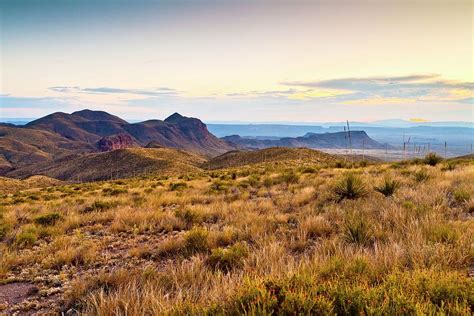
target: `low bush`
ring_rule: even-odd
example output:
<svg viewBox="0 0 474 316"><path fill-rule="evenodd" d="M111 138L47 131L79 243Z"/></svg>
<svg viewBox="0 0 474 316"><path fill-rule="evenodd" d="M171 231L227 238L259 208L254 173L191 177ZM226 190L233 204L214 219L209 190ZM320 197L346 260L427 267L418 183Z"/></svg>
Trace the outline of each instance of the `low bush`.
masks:
<svg viewBox="0 0 474 316"><path fill-rule="evenodd" d="M427 181L430 177L426 169L419 169L421 170L416 171L414 175L415 179L415 181L419 183Z"/></svg>
<svg viewBox="0 0 474 316"><path fill-rule="evenodd" d="M10 225L8 225L0 220L0 241L1 241L6 237L9 232L11 228Z"/></svg>
<svg viewBox="0 0 474 316"><path fill-rule="evenodd" d="M453 192L452 196L454 201L456 205L460 205L469 201L470 199L470 193L465 190L461 189L457 189Z"/></svg>
<svg viewBox="0 0 474 316"><path fill-rule="evenodd" d="M189 186L184 182L177 182L175 183L170 183L170 191L177 191L186 189Z"/></svg>
<svg viewBox="0 0 474 316"><path fill-rule="evenodd" d="M229 183L223 181L217 180L213 182L210 187L210 191L215 193L224 192L228 192L230 186Z"/></svg>
<svg viewBox="0 0 474 316"><path fill-rule="evenodd" d="M99 212L105 211L112 208L116 206L116 203L107 201L100 200L96 200L89 206L85 207L82 211L82 213L89 213L94 211Z"/></svg>
<svg viewBox="0 0 474 316"><path fill-rule="evenodd" d="M427 164L431 166L435 166L436 165L443 160L442 157L441 157L435 153L430 153L426 155L423 160L423 163Z"/></svg>
<svg viewBox="0 0 474 316"><path fill-rule="evenodd" d="M106 188L101 191L103 191L105 195L112 196L114 196L122 194L128 193L128 191L127 189L119 188Z"/></svg>
<svg viewBox="0 0 474 316"><path fill-rule="evenodd" d="M37 224L44 226L51 226L55 224L61 217L61 216L59 213L55 212L51 213L50 213L39 216L34 219L34 222Z"/></svg>
<svg viewBox="0 0 474 316"><path fill-rule="evenodd" d="M454 171L456 168L456 163L448 161L441 169L443 171Z"/></svg>
<svg viewBox="0 0 474 316"><path fill-rule="evenodd" d="M208 243L208 239L209 233L206 229L200 228L194 228L187 232L184 239L185 243L185 248L188 254L194 254L194 253L207 251L209 248Z"/></svg>
<svg viewBox="0 0 474 316"><path fill-rule="evenodd" d="M298 183L299 179L299 175L294 171L293 170L290 170L286 171L282 174L281 174L279 178L279 182L287 184L287 185L292 184Z"/></svg>
<svg viewBox="0 0 474 316"><path fill-rule="evenodd" d="M192 228L194 224L202 223L203 219L203 218L202 214L196 211L188 209L180 209L176 211L175 212L175 216L180 219L181 219L185 222L186 226L188 229Z"/></svg>
<svg viewBox="0 0 474 316"><path fill-rule="evenodd" d="M371 225L365 220L360 216L356 216L354 215L347 219L346 218L345 224L343 230L343 237L346 242L351 244L355 244L359 246L368 246L372 244L373 240L373 231Z"/></svg>
<svg viewBox="0 0 474 316"><path fill-rule="evenodd" d="M23 228L21 232L16 236L15 243L18 247L23 248L25 248L31 246L36 242L38 233L36 227L32 226L28 226Z"/></svg>
<svg viewBox="0 0 474 316"><path fill-rule="evenodd" d="M237 243L228 248L221 248L213 249L206 261L206 264L214 270L220 270L224 272L229 272L233 269L238 268L242 266L245 258L248 256L249 252L247 245L244 243Z"/></svg>

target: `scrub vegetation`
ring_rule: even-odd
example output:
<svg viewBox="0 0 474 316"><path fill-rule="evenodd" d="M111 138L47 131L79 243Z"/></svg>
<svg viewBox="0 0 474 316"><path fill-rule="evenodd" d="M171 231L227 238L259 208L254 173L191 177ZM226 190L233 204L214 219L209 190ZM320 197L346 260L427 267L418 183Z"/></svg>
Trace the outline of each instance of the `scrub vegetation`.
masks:
<svg viewBox="0 0 474 316"><path fill-rule="evenodd" d="M18 283L34 284L39 290L20 303L0 305L0 313L28 312L49 313L68 312L96 315L219 314L327 314L358 315L443 314L470 315L474 306L474 283L472 279L474 191L474 161L470 158L445 162L431 156L421 161L410 161L388 164L359 162L354 164L331 161L303 163L298 159L236 166L171 176L150 176L111 181L70 184L59 183L48 187L26 188L1 194L0 204L0 287Z"/></svg>

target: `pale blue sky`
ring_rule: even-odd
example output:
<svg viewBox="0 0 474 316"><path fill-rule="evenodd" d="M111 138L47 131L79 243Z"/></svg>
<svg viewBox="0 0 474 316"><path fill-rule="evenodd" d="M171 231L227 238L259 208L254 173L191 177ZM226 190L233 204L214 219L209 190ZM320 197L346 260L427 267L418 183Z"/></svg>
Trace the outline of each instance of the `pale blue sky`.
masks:
<svg viewBox="0 0 474 316"><path fill-rule="evenodd" d="M352 120L363 121L398 118L437 121L460 120L473 122L473 1L393 1L156 1L0 0L0 68L0 117L37 117L56 111L70 112L84 108L105 110L129 119L162 118L176 111L210 121L284 121L315 122Z"/></svg>

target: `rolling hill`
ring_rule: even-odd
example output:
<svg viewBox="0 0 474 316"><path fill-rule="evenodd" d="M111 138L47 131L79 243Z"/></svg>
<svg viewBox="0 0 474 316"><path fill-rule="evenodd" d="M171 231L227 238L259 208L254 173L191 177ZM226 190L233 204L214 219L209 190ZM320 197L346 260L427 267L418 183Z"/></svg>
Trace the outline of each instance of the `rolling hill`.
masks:
<svg viewBox="0 0 474 316"><path fill-rule="evenodd" d="M26 178L33 174L42 175L62 180L77 181L94 181L110 179L123 178L144 175L151 173L161 175L171 175L179 173L186 173L200 171L199 166L206 161L202 156L195 154L175 149L167 148L127 148L101 153L92 153L80 155L67 156L52 162L47 162L35 164L9 172L7 176L21 179Z"/></svg>
<svg viewBox="0 0 474 316"><path fill-rule="evenodd" d="M314 164L325 163L335 161L338 157L327 154L320 151L304 148L273 147L260 150L250 151L242 151L238 150L229 152L214 158L203 164L203 168L209 170L226 168L263 163L270 163L279 162L299 164Z"/></svg>
<svg viewBox="0 0 474 316"><path fill-rule="evenodd" d="M38 130L27 128L22 128L14 126L0 125L0 175L5 174L13 169L20 168L34 164L44 162L48 162L66 155L70 155L93 151L95 147L87 142L79 141L73 141L53 132L42 130Z"/></svg>
<svg viewBox="0 0 474 316"><path fill-rule="evenodd" d="M86 181L92 181L103 180L113 178L123 178L148 174L151 173L167 175L179 172L190 172L199 171L199 165L203 163L205 159L199 155L169 148L152 149L144 148L126 148L103 153L91 153L83 155L70 156L48 163L42 163L16 170L6 175L17 178L23 178L27 177L31 174L39 174L63 180Z"/></svg>

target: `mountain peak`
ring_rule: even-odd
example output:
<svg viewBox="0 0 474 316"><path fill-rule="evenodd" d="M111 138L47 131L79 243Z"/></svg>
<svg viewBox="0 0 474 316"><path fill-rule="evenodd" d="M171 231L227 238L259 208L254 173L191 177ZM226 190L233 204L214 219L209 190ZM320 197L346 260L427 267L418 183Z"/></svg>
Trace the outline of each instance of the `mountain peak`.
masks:
<svg viewBox="0 0 474 316"><path fill-rule="evenodd" d="M98 121L113 121L119 123L125 123L127 122L118 117L108 113L104 111L96 111L88 109L84 109L84 110L77 111L72 113L71 115L74 116L78 116L89 120Z"/></svg>
<svg viewBox="0 0 474 316"><path fill-rule="evenodd" d="M178 122L185 118L185 117L176 112L175 112L164 120L165 122L174 123Z"/></svg>

